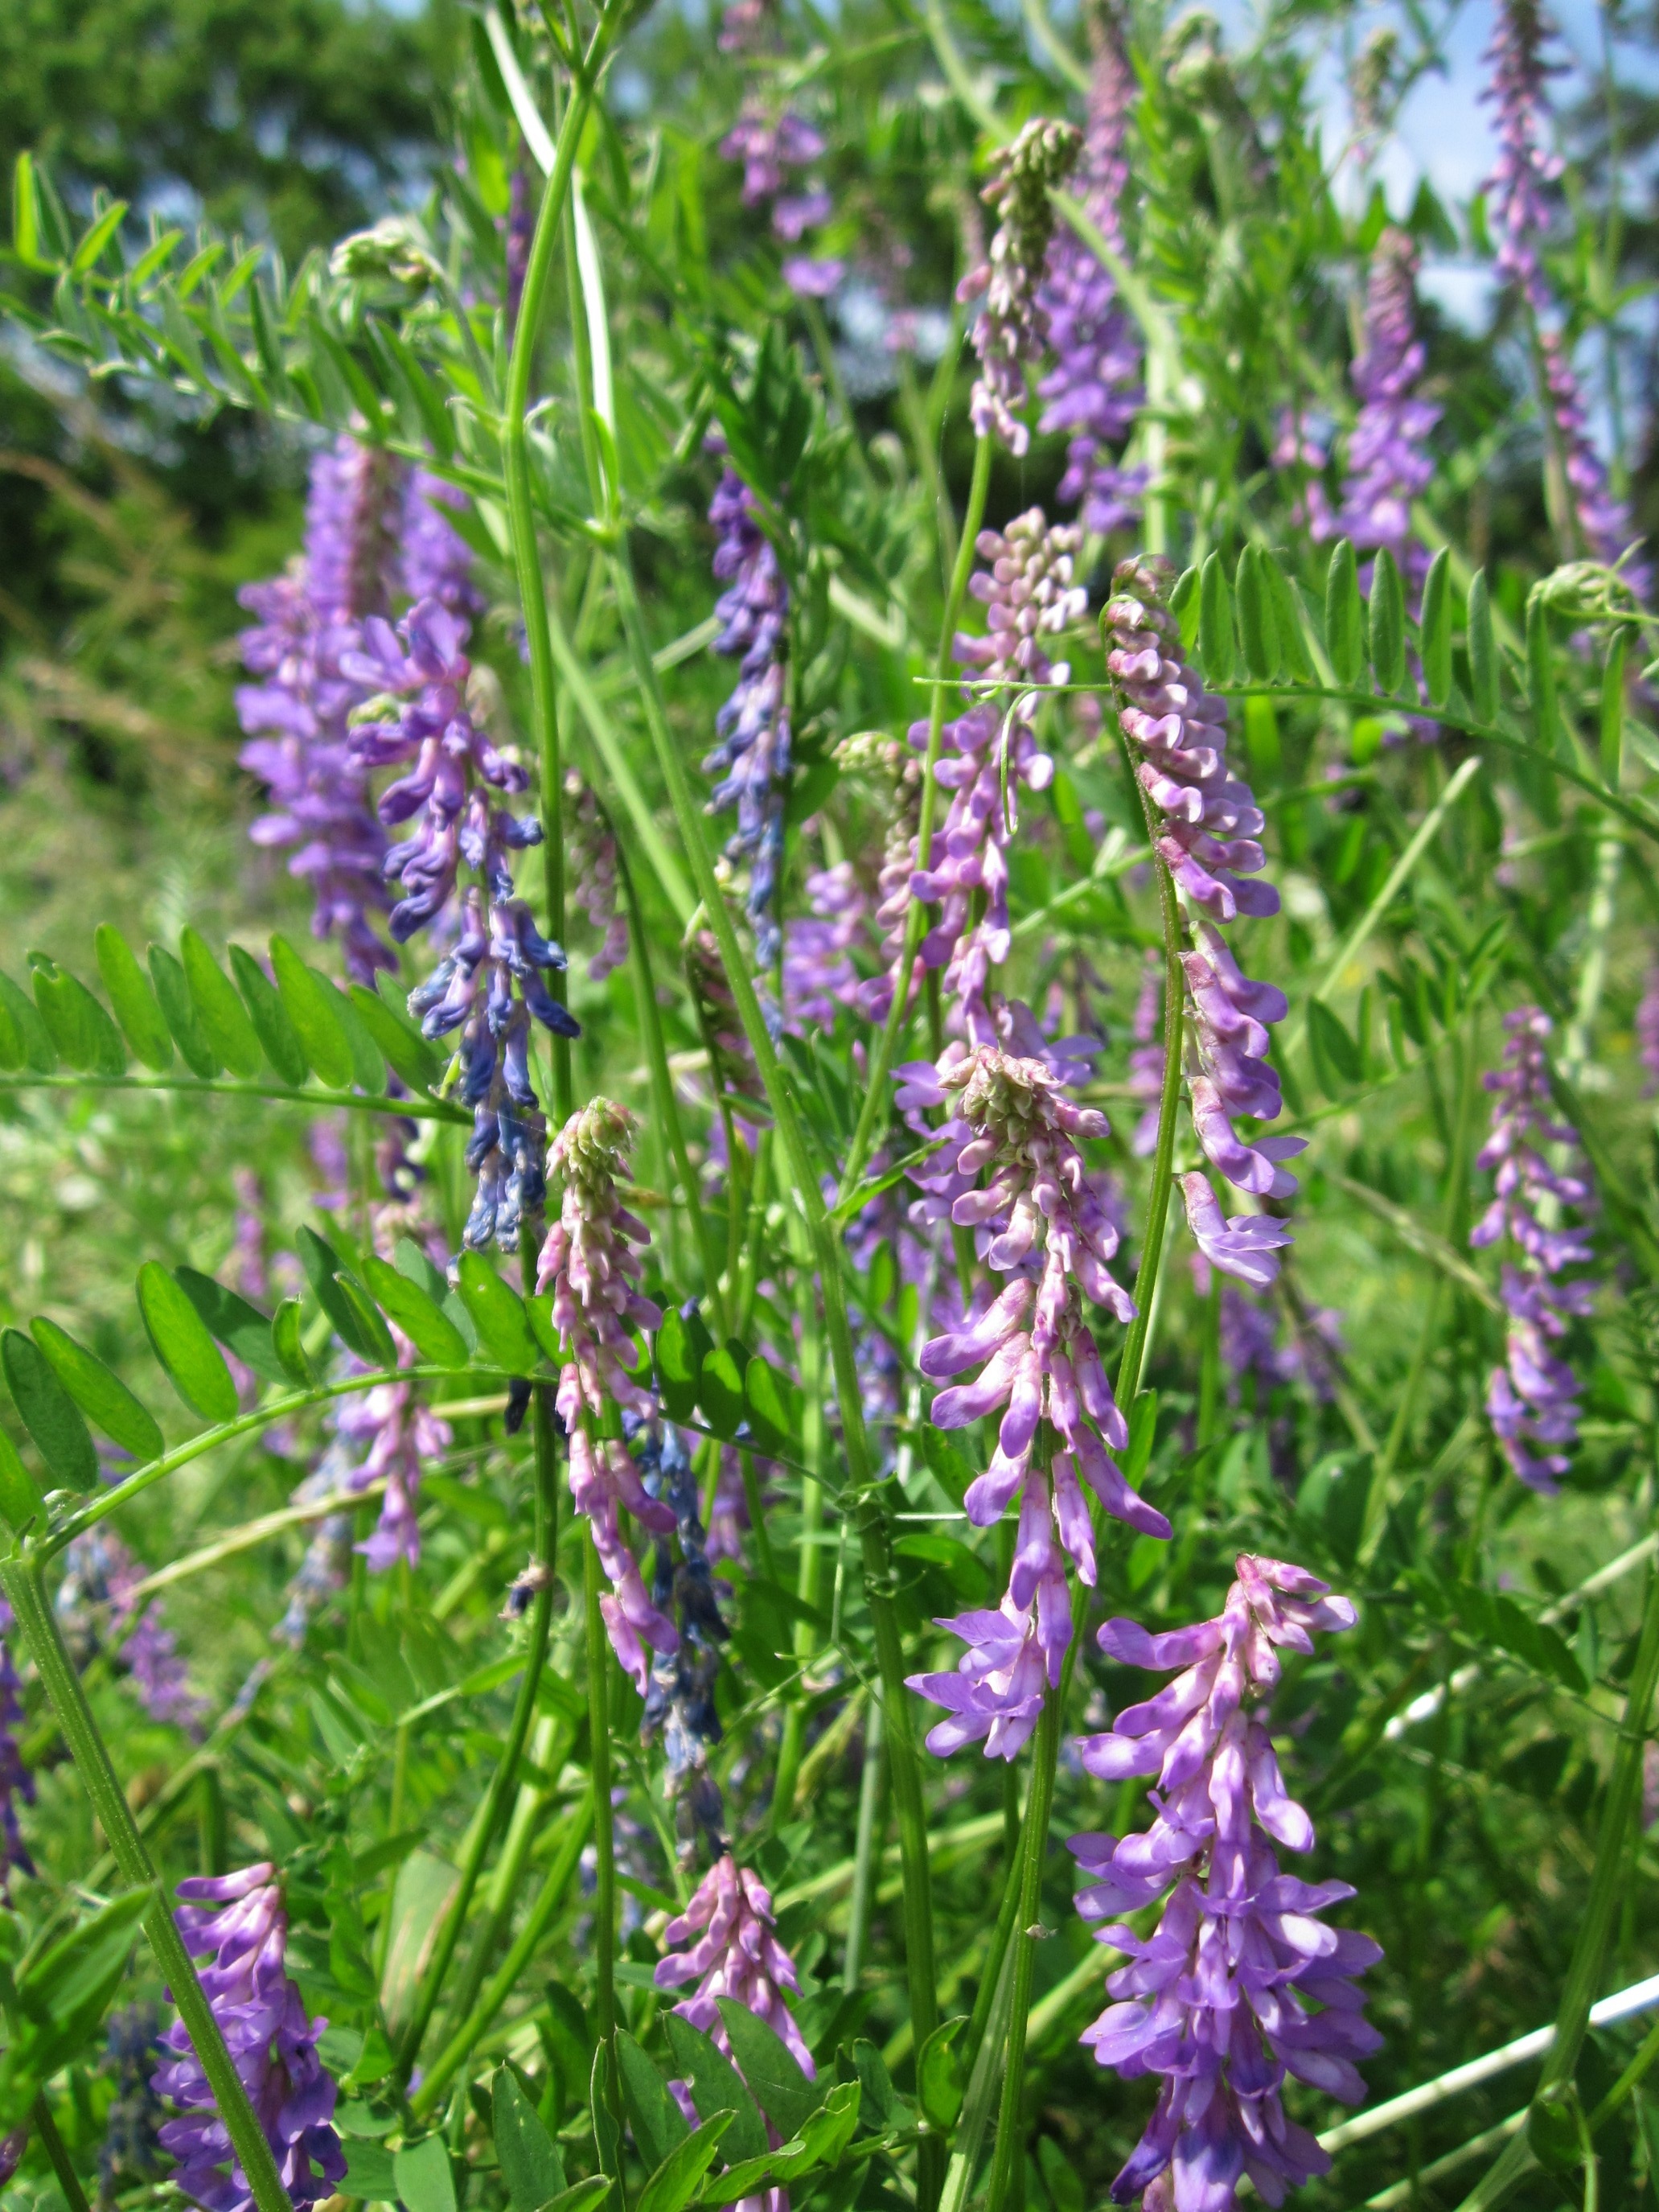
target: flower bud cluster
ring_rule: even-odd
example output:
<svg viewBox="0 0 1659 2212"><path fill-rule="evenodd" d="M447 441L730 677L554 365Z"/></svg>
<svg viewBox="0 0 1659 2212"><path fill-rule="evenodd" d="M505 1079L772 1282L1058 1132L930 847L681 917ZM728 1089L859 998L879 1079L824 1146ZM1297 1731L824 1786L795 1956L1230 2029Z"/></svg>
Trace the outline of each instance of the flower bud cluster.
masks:
<svg viewBox="0 0 1659 2212"><path fill-rule="evenodd" d="M970 416L977 435L996 434L1016 457L1027 453L1030 434L1018 415L1027 404L1024 363L1042 359L1048 337L1048 319L1041 295L1054 219L1048 192L1068 175L1079 157L1081 135L1069 124L1036 117L1025 124L1012 143L992 156L992 179L980 196L1000 217L986 261L971 270L958 286L957 299L964 304L982 297L983 306L972 333L981 367L970 399Z"/></svg>

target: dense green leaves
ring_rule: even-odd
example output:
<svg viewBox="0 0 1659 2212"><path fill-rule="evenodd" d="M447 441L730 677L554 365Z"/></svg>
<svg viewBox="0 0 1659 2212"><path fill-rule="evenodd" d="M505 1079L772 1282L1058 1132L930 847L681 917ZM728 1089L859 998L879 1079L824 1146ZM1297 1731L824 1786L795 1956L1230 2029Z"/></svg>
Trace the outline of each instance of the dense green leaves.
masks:
<svg viewBox="0 0 1659 2212"><path fill-rule="evenodd" d="M423 1287L371 1252L364 1255L363 1267L366 1285L372 1297L414 1345L422 1360L440 1365L465 1366L469 1356L465 1340Z"/></svg>

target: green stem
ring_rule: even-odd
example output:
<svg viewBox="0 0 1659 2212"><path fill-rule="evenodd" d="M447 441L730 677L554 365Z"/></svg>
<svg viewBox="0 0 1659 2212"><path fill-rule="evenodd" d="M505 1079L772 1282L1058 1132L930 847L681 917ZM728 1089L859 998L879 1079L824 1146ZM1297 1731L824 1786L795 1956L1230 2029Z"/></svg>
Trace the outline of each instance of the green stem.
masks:
<svg viewBox="0 0 1659 2212"><path fill-rule="evenodd" d="M995 2094L997 2060L1008 2031L1013 1999L1014 1964L1005 1942L987 1962L982 1986L986 1993L986 2024L970 2061L965 2050L963 2057L970 2063L969 2087L954 2135L939 2212L962 2212L968 2200L981 2145ZM1018 1885L1010 1884L1011 1900Z"/></svg>
<svg viewBox="0 0 1659 2212"><path fill-rule="evenodd" d="M616 2035L615 1954L616 1948L616 1876L610 1752L609 1686L610 1645L600 1607L603 1574L590 1522L583 1517L583 1548L586 1642L596 1874L594 1953L598 2036L604 2053L606 2101L618 2128L622 2122L622 2104Z"/></svg>
<svg viewBox="0 0 1659 2212"><path fill-rule="evenodd" d="M976 439L973 477L942 621L930 707L927 742L923 769L916 844L916 867L929 867L939 787L936 779L953 656L953 643L971 573L988 492L993 447L988 435ZM878 1044L858 1121L840 1182L837 1200L843 1199L859 1181L873 1146L876 1131L888 1109L888 1078L898 1038L908 1018L912 975L926 926L927 908L913 900L907 915L905 934L897 965L893 999Z"/></svg>
<svg viewBox="0 0 1659 2212"><path fill-rule="evenodd" d="M399 2089L406 2089L457 1948L488 1849L517 1782L518 1770L535 1709L550 1631L557 1534L557 1505L554 1437L548 1386L541 1385L534 1393L535 1558L547 1573L532 1604L525 1661L504 1750L463 1858L459 1883L444 1919L433 1960L422 1980L414 2010L398 2047L396 2074Z"/></svg>
<svg viewBox="0 0 1659 2212"><path fill-rule="evenodd" d="M198 2058L208 2079L216 2111L225 2125L235 2160L246 2176L259 2212L292 2212L272 2152L247 2096L161 1886L158 1873L138 1830L42 1587L40 1555L30 1552L0 1563L0 1580L124 1881L154 1893L143 1924Z"/></svg>
<svg viewBox="0 0 1659 2212"><path fill-rule="evenodd" d="M882 1738L882 1712L879 1699L871 1698L866 1714L848 1933L843 1968L843 1989L849 1996L859 1990L868 1943L881 1841L879 1816L884 1793L884 1764Z"/></svg>
<svg viewBox="0 0 1659 2212"><path fill-rule="evenodd" d="M447 2086L465 2063L501 2010L547 1931L575 1872L592 1825L592 1798L590 1790L572 1809L564 1837L520 1932L468 2017L446 2045L410 2100L410 2112L416 2119L424 2118L438 2106Z"/></svg>
<svg viewBox="0 0 1659 2212"><path fill-rule="evenodd" d="M788 1221L800 1314L799 1361L803 1406L803 1459L815 1472L801 1482L796 1593L804 1604L817 1610L822 1595L823 1547L817 1541L823 1517L823 1487L816 1474L822 1465L824 1383L817 1291L805 1227L799 1213L791 1207ZM771 1811L774 1833L793 1812L806 1730L807 1694L805 1681L798 1680L781 1727ZM804 1669L813 1651L815 1638L811 1620L796 1620L792 1645L798 1668Z"/></svg>
<svg viewBox="0 0 1659 2212"><path fill-rule="evenodd" d="M45 2089L40 2090L31 2108L28 2126L40 2138L71 2212L90 2212L88 2202L50 2109Z"/></svg>
<svg viewBox="0 0 1659 2212"><path fill-rule="evenodd" d="M996 2137L988 2198L989 2212L1002 2212L1018 2158L1024 2154L1022 2113L1024 2088L1024 2053L1040 1928L1041 1895L1060 1732L1061 1689L1048 1687L1038 1726L1016 1917L1012 1936L1012 1992Z"/></svg>
<svg viewBox="0 0 1659 2212"><path fill-rule="evenodd" d="M471 1125L471 1112L445 1099L410 1096L393 1097L229 1079L200 1079L160 1075L104 1076L90 1071L65 1074L26 1072L0 1074L0 1091L37 1088L169 1092L240 1097L299 1103L313 1109L346 1110Z"/></svg>
<svg viewBox="0 0 1659 2212"><path fill-rule="evenodd" d="M627 913L641 1023L658 1120L665 1136L681 1186L703 1272L704 1291L721 1342L729 1333L717 1259L678 1107L658 1005L647 934L633 877L621 838L615 838L617 867Z"/></svg>
<svg viewBox="0 0 1659 2212"><path fill-rule="evenodd" d="M1532 2103L1533 2111L1559 2099L1572 2082L1624 1885L1627 1879L1626 1845L1641 1784L1644 1745L1656 1686L1659 1681L1659 1566L1650 1571L1641 1631L1621 1728L1606 1792L1589 1896L1582 1913L1552 2041ZM1533 2157L1525 2132L1515 2138L1459 2208L1459 2212L1496 2212L1525 2179Z"/></svg>
<svg viewBox="0 0 1659 2212"><path fill-rule="evenodd" d="M906 1968L913 2028L918 2049L939 2022L926 1818L920 1765L905 1684L905 1666L896 1603L896 1590L886 1511L872 1477L855 1355L846 1302L842 1246L823 1198L815 1163L796 1109L792 1084L778 1060L708 847L681 752L667 724L626 545L613 550L613 577L626 640L636 669L659 763L738 1015L767 1095L795 1202L805 1216L819 1279L852 1502L855 1499L864 1579L881 1682L902 1869ZM943 2144L926 2139L918 2151L918 2212L933 2212L943 2179Z"/></svg>
<svg viewBox="0 0 1659 2212"><path fill-rule="evenodd" d="M501 1855L486 1896L483 1922L459 1983L448 2018L453 2025L469 2018L513 1911L550 1784L527 1782L520 1787ZM569 1735L550 1716L539 1723L531 1744L531 1762L544 1775L557 1775L570 1748Z"/></svg>
<svg viewBox="0 0 1659 2212"><path fill-rule="evenodd" d="M1000 1905L983 1965L975 2004L958 2056L961 2063L973 2069L989 2028L993 2008L1001 1984L1003 1966L1018 1906L1024 1876L1023 1854L1011 1855Z"/></svg>

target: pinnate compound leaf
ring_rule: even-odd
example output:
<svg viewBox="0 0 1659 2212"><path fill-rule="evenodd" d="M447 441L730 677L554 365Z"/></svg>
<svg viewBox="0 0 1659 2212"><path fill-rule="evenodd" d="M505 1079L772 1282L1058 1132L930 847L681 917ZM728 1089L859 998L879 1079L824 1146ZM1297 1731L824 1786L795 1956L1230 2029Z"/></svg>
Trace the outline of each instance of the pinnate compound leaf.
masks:
<svg viewBox="0 0 1659 2212"><path fill-rule="evenodd" d="M1261 553L1251 544L1240 554L1235 581L1238 627L1249 674L1257 682L1267 683L1278 675L1281 663L1275 611L1271 599Z"/></svg>
<svg viewBox="0 0 1659 2212"><path fill-rule="evenodd" d="M156 1261L148 1261L141 1267L137 1279L137 1296L141 1313L154 1352L183 1402L204 1420L216 1424L234 1419L239 1408L235 1387L228 1367L208 1328L180 1285Z"/></svg>
<svg viewBox="0 0 1659 2212"><path fill-rule="evenodd" d="M150 983L128 943L111 925L104 923L94 933L94 952L100 975L117 1019L135 1056L152 1071L161 1073L171 1066L174 1056L173 1042Z"/></svg>
<svg viewBox="0 0 1659 2212"><path fill-rule="evenodd" d="M279 1383L287 1379L289 1371L274 1352L271 1322L242 1296L194 1268L181 1267L173 1271L175 1279L215 1338L264 1380Z"/></svg>
<svg viewBox="0 0 1659 2212"><path fill-rule="evenodd" d="M270 939L270 953L278 997L310 1064L324 1084L333 1089L346 1089L353 1079L354 1062L350 1042L338 1013L338 996L326 978L304 963L285 938L278 934Z"/></svg>
<svg viewBox="0 0 1659 2212"><path fill-rule="evenodd" d="M293 1023L277 990L253 956L234 942L229 947L230 964L267 1061L283 1084L297 1089L304 1085L312 1071Z"/></svg>
<svg viewBox="0 0 1659 2212"><path fill-rule="evenodd" d="M710 2117L678 2144L653 2172L636 2201L635 2212L681 2212L696 2194L734 2116L729 2112L720 2112Z"/></svg>
<svg viewBox="0 0 1659 2212"><path fill-rule="evenodd" d="M180 958L196 1018L212 1050L234 1076L249 1080L260 1073L263 1057L258 1038L246 1007L198 932L188 926L180 934Z"/></svg>
<svg viewBox="0 0 1659 2212"><path fill-rule="evenodd" d="M1291 580L1274 556L1258 550L1273 607L1277 641L1281 664L1293 679L1311 684L1316 673L1304 633L1304 618Z"/></svg>
<svg viewBox="0 0 1659 2212"><path fill-rule="evenodd" d="M702 1358L697 1397L710 1429L726 1442L734 1439L748 1413L743 1378L748 1358L747 1350L734 1341L728 1347L710 1350Z"/></svg>
<svg viewBox="0 0 1659 2212"><path fill-rule="evenodd" d="M1443 547L1434 556L1425 578L1421 605L1420 645L1425 696L1431 706L1443 707L1449 702L1452 689L1452 627L1449 549Z"/></svg>
<svg viewBox="0 0 1659 2212"><path fill-rule="evenodd" d="M221 1068L197 1018L184 969L175 956L157 944L149 946L148 959L150 975L160 1006L181 1057L193 1073L205 1081L218 1076Z"/></svg>
<svg viewBox="0 0 1659 2212"><path fill-rule="evenodd" d="M752 1432L759 1448L791 1455L799 1452L803 1425L804 1404L800 1392L782 1372L758 1354L749 1360L744 1373L745 1401Z"/></svg>
<svg viewBox="0 0 1659 2212"><path fill-rule="evenodd" d="M363 1272L368 1291L380 1308L412 1342L423 1362L459 1369L468 1364L469 1347L459 1330L422 1287L375 1254L364 1254Z"/></svg>
<svg viewBox="0 0 1659 2212"><path fill-rule="evenodd" d="M721 1996L715 2000L732 2044L732 2056L751 2094L769 2119L786 2137L796 2136L823 2100L823 2088L808 2079L790 2051L770 2027L738 2002Z"/></svg>
<svg viewBox="0 0 1659 2212"><path fill-rule="evenodd" d="M335 1277L336 1285L352 1312L360 1330L371 1345L376 1364L390 1368L398 1365L398 1349L382 1314L367 1291L348 1271L341 1270Z"/></svg>
<svg viewBox="0 0 1659 2212"><path fill-rule="evenodd" d="M648 2172L659 2168L675 2149L686 2141L692 2131L657 2069L635 2039L623 2029L617 2033L617 2061L624 2105L636 2146Z"/></svg>
<svg viewBox="0 0 1659 2212"><path fill-rule="evenodd" d="M85 1419L46 1357L31 1339L13 1328L0 1334L0 1364L19 1415L52 1474L62 1484L84 1492L98 1481L98 1460Z"/></svg>
<svg viewBox="0 0 1659 2212"><path fill-rule="evenodd" d="M501 2065L495 2073L492 2095L492 2121L495 2145L514 2212L537 2212L566 2191L567 2181L561 2152L509 2065Z"/></svg>
<svg viewBox="0 0 1659 2212"><path fill-rule="evenodd" d="M58 1379L82 1412L114 1443L131 1453L143 1465L161 1455L165 1447L161 1430L148 1409L103 1362L51 1320L39 1316L31 1322L31 1334Z"/></svg>
<svg viewBox="0 0 1659 2212"><path fill-rule="evenodd" d="M536 1373L542 1357L531 1331L523 1303L481 1253L468 1251L462 1253L459 1268L459 1296L477 1329L482 1356L513 1375L529 1376Z"/></svg>
<svg viewBox="0 0 1659 2212"><path fill-rule="evenodd" d="M697 2112L730 2110L734 2118L723 2147L733 2164L768 2156L766 2127L760 2111L737 2069L708 2034L672 2010L664 2017L669 2045L678 2073L690 2085L693 2103Z"/></svg>
<svg viewBox="0 0 1659 2212"><path fill-rule="evenodd" d="M413 2144L406 2143L392 2154L392 2168L398 2198L408 2212L456 2212L457 2202L449 2153L441 2135L429 2135Z"/></svg>
<svg viewBox="0 0 1659 2212"><path fill-rule="evenodd" d="M1365 665L1364 609L1359 594L1354 548L1350 541L1343 538L1334 546L1328 570L1325 612L1327 652L1338 684L1351 690L1362 681Z"/></svg>
<svg viewBox="0 0 1659 2212"><path fill-rule="evenodd" d="M35 1004L9 977L0 972L0 1052L3 1052L8 1067L27 1066L33 1073L49 1074L57 1070L58 1054Z"/></svg>

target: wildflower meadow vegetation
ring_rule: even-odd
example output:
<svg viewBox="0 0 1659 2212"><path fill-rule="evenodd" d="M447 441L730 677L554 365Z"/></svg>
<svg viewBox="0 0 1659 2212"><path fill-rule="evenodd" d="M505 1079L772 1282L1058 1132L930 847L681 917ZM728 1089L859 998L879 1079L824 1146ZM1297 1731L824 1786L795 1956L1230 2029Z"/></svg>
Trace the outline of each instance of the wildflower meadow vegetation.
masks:
<svg viewBox="0 0 1659 2212"><path fill-rule="evenodd" d="M362 156L358 226L303 247L104 187L95 133L17 154L1 301L8 351L117 488L101 506L64 461L15 461L108 543L82 617L55 643L12 561L0 703L83 749L105 795L79 816L51 746L0 758L0 2160L7 2212L400 2205L408 2212L1080 2212L1103 2204L1625 2208L1659 2186L1659 602L1643 525L1652 413L1650 106L1615 7L1588 66L1537 0L1479 0L1494 166L1472 199L1400 186L1395 130L1460 13L1268 5L1246 22L1127 0L995 11L975 0L731 0L707 19L621 0L488 0L453 19L428 150ZM188 456L304 488L213 524L241 605L189 597ZM1438 304L1449 261L1485 272L1479 331ZM147 825L155 897L103 859ZM185 866L215 778L216 873ZM57 807L49 897L24 829Z"/></svg>

